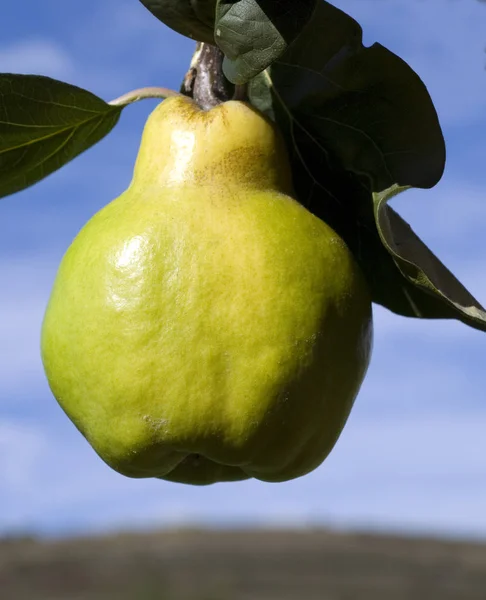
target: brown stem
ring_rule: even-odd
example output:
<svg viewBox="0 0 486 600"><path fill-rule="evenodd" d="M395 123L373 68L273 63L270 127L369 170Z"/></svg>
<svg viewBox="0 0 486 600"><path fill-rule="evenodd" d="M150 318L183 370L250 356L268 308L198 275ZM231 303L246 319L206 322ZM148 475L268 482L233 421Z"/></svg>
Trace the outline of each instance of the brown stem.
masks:
<svg viewBox="0 0 486 600"><path fill-rule="evenodd" d="M248 96L248 88L247 84L242 84L244 85L235 85L234 88L233 100L245 101L249 101Z"/></svg>
<svg viewBox="0 0 486 600"><path fill-rule="evenodd" d="M181 93L194 99L203 110L209 110L218 104L224 102L233 98L235 91L235 86L228 81L224 75L222 69L222 65L224 56L220 49L212 45L198 42L188 71L181 86Z"/></svg>

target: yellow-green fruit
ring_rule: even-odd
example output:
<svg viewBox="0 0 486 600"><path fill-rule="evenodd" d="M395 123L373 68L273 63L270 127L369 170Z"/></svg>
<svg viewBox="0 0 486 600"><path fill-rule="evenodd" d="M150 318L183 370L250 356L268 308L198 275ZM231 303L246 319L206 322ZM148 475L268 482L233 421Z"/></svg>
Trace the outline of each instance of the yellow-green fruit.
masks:
<svg viewBox="0 0 486 600"><path fill-rule="evenodd" d="M95 215L77 236L62 261L45 316L42 334L42 357L51 389L62 407L104 461L120 473L132 477L155 477L198 485L250 477L275 483L298 477L315 469L331 451L344 425L367 369L371 348L372 324L369 290L347 246L333 230L292 198L291 172L284 146L273 124L245 102L230 101L204 113L188 98L176 97L162 102L147 120L132 181L126 192Z"/></svg>

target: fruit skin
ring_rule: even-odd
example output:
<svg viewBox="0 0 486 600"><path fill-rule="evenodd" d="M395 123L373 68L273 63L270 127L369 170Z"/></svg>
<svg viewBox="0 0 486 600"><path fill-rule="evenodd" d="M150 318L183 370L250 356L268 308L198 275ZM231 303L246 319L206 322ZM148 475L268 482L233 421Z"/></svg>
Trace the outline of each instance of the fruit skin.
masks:
<svg viewBox="0 0 486 600"><path fill-rule="evenodd" d="M130 187L94 216L80 232L63 258L46 312L42 332L42 357L49 384L60 405L100 456L112 468L129 477L154 477L197 485L253 477L268 482L285 481L311 472L327 457L341 433L367 369L371 353L372 319L369 291L357 263L338 234L293 199L287 152L275 127L251 106L232 100L204 113L188 98L173 97L160 104L147 120Z"/></svg>

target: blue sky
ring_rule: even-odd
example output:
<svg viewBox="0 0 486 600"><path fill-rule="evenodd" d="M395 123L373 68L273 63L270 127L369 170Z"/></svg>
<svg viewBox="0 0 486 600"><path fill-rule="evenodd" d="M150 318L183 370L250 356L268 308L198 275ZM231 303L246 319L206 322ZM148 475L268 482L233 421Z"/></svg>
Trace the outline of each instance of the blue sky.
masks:
<svg viewBox="0 0 486 600"><path fill-rule="evenodd" d="M45 534L181 524L191 522L210 524L311 525L316 523L344 527L373 527L486 537L486 336L459 323L407 320L375 307L375 349L370 370L347 425L333 453L319 469L304 478L280 485L249 482L194 488L156 481L126 479L103 464L59 409L47 386L39 356L39 331L46 303L59 261L75 234L95 212L115 197L128 185L144 121L157 102L145 101L126 109L117 128L101 143L35 187L0 201L0 316L0 531L34 530ZM447 173L433 190L407 192L393 204L473 294L486 303L486 176L484 158L486 139L486 6L476 1L344 0L336 3L363 24L366 44L379 41L408 61L426 82L439 113L448 148ZM191 56L193 44L160 24L135 0L30 3L29 12L16 0L2 0L0 31L0 72L41 73L80 85L109 100L139 86L156 85L177 88Z"/></svg>

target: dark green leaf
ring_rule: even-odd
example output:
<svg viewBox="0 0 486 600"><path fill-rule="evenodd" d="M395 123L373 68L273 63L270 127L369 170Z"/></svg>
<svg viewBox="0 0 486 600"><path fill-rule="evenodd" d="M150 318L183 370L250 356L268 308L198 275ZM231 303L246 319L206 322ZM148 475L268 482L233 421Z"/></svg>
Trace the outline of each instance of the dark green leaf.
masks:
<svg viewBox="0 0 486 600"><path fill-rule="evenodd" d="M299 34L311 16L318 0L140 0L143 5L162 22L174 30L197 41L218 45L225 54L224 73L232 83L240 84L245 83L268 66L287 49Z"/></svg>
<svg viewBox="0 0 486 600"><path fill-rule="evenodd" d="M274 101L280 103L284 128L298 148L308 146L327 157L327 162L337 162L342 168L367 178L373 191L382 191L396 183L418 187L432 187L442 177L445 161L445 145L435 109L425 86L412 69L402 60L378 43L366 49L362 44L362 30L352 18L326 2L319 2L311 21L290 49L261 76L258 83L252 82L251 100L257 105L265 84L271 90ZM260 87L255 93L255 85Z"/></svg>
<svg viewBox="0 0 486 600"><path fill-rule="evenodd" d="M0 74L0 198L28 187L44 178L102 139L114 126L118 120L122 107L110 105L86 90L42 76L32 75Z"/></svg>
<svg viewBox="0 0 486 600"><path fill-rule="evenodd" d="M417 289L427 293L436 304L441 303L443 316L450 318L456 318L473 327L486 331L486 313L481 305L440 261L418 237L401 217L387 205L388 201L397 194L407 189L394 186L385 192L374 194L375 217L381 241L392 256L395 263L405 279ZM432 315L428 314L428 306L422 307L420 303L414 306L412 297L409 302L413 307L417 317L437 316L437 310L433 308Z"/></svg>
<svg viewBox="0 0 486 600"><path fill-rule="evenodd" d="M167 26L181 34L198 41L215 45L214 36L214 31L216 0L139 0L151 13Z"/></svg>
<svg viewBox="0 0 486 600"><path fill-rule="evenodd" d="M373 301L401 315L425 318L455 318L479 329L486 329L486 316L481 306L420 240L396 212L386 205L386 200L397 186L432 187L441 178L445 160L445 146L435 110L425 86L407 64L380 45L364 48L360 26L346 14L324 2L319 4L312 20L289 50L268 69L249 83L249 94L251 102L277 122L287 141L297 197L308 209L331 225L347 243L363 270L370 286Z"/></svg>
<svg viewBox="0 0 486 600"><path fill-rule="evenodd" d="M375 193L375 205L368 178L359 176L342 168L338 162L330 163L328 155L322 151L311 137L307 143L295 143L295 139L302 140L299 136L300 125L295 122L276 100L272 101L272 91L259 80L252 82L251 90L260 109L270 114L275 110L275 119L284 126L284 132L287 139L297 197L315 214L335 229L346 242L360 264L370 287L373 301L402 316L435 319L458 319L478 329L486 329L486 319L481 306L439 261L412 231L399 215L384 203L381 195Z"/></svg>
<svg viewBox="0 0 486 600"><path fill-rule="evenodd" d="M234 84L244 84L266 68L275 60L280 57L300 33L311 17L318 0L218 0L215 25L215 40L226 56L223 67L226 77Z"/></svg>

